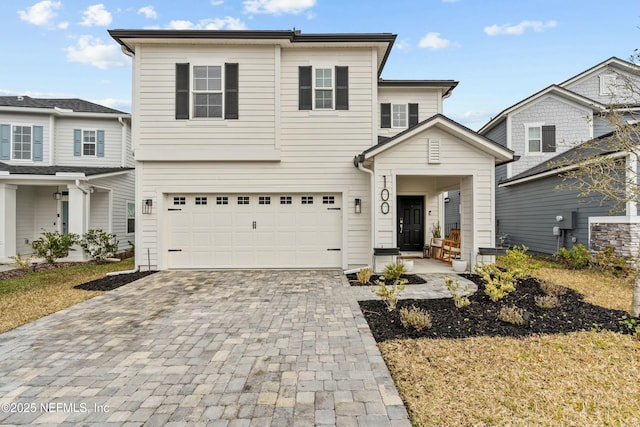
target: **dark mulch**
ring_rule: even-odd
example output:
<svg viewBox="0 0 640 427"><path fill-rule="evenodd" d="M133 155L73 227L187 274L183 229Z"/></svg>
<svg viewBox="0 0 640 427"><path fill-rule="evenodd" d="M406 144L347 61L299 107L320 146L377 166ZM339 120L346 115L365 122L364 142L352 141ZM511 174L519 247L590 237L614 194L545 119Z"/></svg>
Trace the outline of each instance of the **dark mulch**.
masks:
<svg viewBox="0 0 640 427"><path fill-rule="evenodd" d="M382 276L373 274L371 277L369 283L365 284L362 284L357 281L356 273L347 274L347 278L352 286L375 286L377 280ZM407 279L407 285L411 285L424 284L428 282L421 277L415 274L402 274L401 279ZM393 285L394 280L385 278L385 285Z"/></svg>
<svg viewBox="0 0 640 427"><path fill-rule="evenodd" d="M462 309L456 308L451 298L433 300L421 299L400 300L397 309L393 312L388 312L383 302L379 300L359 302L362 311L377 342L395 339L418 338L463 338L477 336L493 336L520 337L538 334L564 333L585 330L609 330L622 333L630 333L629 328L620 322L631 317L626 311L608 309L584 302L581 294L569 289L565 295L559 296L560 304L557 308L545 309L536 306L534 298L538 295L544 295L539 286L539 280L531 278L519 282L516 290L499 302L492 302L484 293L484 283L478 275L462 275L478 284L479 290L469 298L472 304ZM413 306L429 311L432 321L432 327L419 332L412 328L404 328L400 322L399 309ZM499 309L505 305L514 305L524 310L528 322L524 325L515 325L498 320Z"/></svg>
<svg viewBox="0 0 640 427"><path fill-rule="evenodd" d="M155 273L157 271L141 271L133 273L123 274L108 276L75 286L73 287L77 289L96 291L109 291Z"/></svg>

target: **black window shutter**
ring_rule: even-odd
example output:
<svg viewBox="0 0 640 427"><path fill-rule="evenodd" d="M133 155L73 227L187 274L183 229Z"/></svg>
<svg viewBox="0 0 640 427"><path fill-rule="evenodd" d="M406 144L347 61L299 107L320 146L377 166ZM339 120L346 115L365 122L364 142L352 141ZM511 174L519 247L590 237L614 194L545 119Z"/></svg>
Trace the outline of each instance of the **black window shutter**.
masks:
<svg viewBox="0 0 640 427"><path fill-rule="evenodd" d="M550 126L542 126L542 152L556 152L556 133L555 124Z"/></svg>
<svg viewBox="0 0 640 427"><path fill-rule="evenodd" d="M224 115L225 119L239 119L238 108L238 86L239 80L238 76L239 72L239 67L237 63L225 63L225 111Z"/></svg>
<svg viewBox="0 0 640 427"><path fill-rule="evenodd" d="M189 81L190 77L189 75L190 67L189 63L178 63L176 66L176 82L175 105L175 119L189 119Z"/></svg>
<svg viewBox="0 0 640 427"><path fill-rule="evenodd" d="M336 82L336 99L335 110L348 110L349 108L348 78L348 67L344 66L335 66Z"/></svg>
<svg viewBox="0 0 640 427"><path fill-rule="evenodd" d="M417 125L419 121L418 112L418 104L410 104L412 103L408 104L409 114L409 127L411 127Z"/></svg>
<svg viewBox="0 0 640 427"><path fill-rule="evenodd" d="M384 103L380 105L381 117L381 128L391 128L391 104L389 103Z"/></svg>
<svg viewBox="0 0 640 427"><path fill-rule="evenodd" d="M312 110L312 66L299 66L299 110Z"/></svg>

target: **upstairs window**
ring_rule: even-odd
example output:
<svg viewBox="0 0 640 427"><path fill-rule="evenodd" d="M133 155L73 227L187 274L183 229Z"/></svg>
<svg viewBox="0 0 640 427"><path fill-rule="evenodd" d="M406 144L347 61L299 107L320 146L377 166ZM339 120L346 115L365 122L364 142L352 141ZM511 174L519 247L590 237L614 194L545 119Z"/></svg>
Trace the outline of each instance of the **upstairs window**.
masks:
<svg viewBox="0 0 640 427"><path fill-rule="evenodd" d="M31 160L32 154L32 130L31 126L13 126L13 130L12 134L13 138L12 151L12 156L14 160Z"/></svg>
<svg viewBox="0 0 640 427"><path fill-rule="evenodd" d="M176 64L175 119L208 118L238 119L238 81L239 67L237 63L227 63L223 65L197 65L192 67L189 63Z"/></svg>
<svg viewBox="0 0 640 427"><path fill-rule="evenodd" d="M82 149L82 156L96 156L96 144L97 140L96 135L96 130L83 130Z"/></svg>
<svg viewBox="0 0 640 427"><path fill-rule="evenodd" d="M74 129L73 134L74 143L73 146L73 155L79 157L83 156L92 157L104 157L105 151L105 130L85 129Z"/></svg>
<svg viewBox="0 0 640 427"><path fill-rule="evenodd" d="M418 113L418 104L411 103L407 104L400 103L396 104L388 103L382 103L380 106L380 128L408 128L417 125L419 120Z"/></svg>
<svg viewBox="0 0 640 427"><path fill-rule="evenodd" d="M551 153L556 152L556 130L554 125L549 126L541 125L526 125L527 153L531 154L544 153Z"/></svg>
<svg viewBox="0 0 640 427"><path fill-rule="evenodd" d="M348 81L348 67L342 66L337 66L333 68L323 67L314 68L311 66L301 66L299 69L299 110L349 110Z"/></svg>

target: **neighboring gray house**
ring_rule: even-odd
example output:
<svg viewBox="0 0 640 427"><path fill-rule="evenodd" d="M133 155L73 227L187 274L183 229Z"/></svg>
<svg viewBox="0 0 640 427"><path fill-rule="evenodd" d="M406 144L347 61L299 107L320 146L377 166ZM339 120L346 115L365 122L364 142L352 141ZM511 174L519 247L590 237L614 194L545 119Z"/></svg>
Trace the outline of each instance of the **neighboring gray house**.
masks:
<svg viewBox="0 0 640 427"><path fill-rule="evenodd" d="M135 215L135 187L134 164L131 146L131 115L126 113L79 99L43 99L24 96L1 96L0 101L0 262L10 262L13 255L31 255L31 242L40 237L43 231L56 231L81 235L90 229L100 229L117 235L122 249L128 247L128 241L134 241ZM83 259L82 250L71 251L70 259Z"/></svg>
<svg viewBox="0 0 640 427"><path fill-rule="evenodd" d="M629 89L629 85L640 87L639 68L632 63L613 57L559 84L550 86L504 110L480 129L479 133L514 151L519 160L496 168L496 224L497 236L508 235L508 244L525 244L534 252L553 254L561 247L569 248L579 243L589 246L589 223L596 218L608 217L605 222L620 222L609 217L612 206L597 199L586 200L574 192L556 189L561 179L554 167L563 158L562 154L589 140L604 141L613 128L610 122L610 112L614 105L626 114L625 120L630 120L640 104L640 95ZM618 219L625 223L634 223L637 213L636 205L629 204L625 217Z"/></svg>

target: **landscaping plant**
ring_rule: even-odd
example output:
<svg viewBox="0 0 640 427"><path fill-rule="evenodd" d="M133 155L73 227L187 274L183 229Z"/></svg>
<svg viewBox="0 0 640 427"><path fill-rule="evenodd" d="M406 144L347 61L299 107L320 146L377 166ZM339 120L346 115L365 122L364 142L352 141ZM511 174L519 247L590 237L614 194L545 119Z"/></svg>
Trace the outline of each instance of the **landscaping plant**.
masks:
<svg viewBox="0 0 640 427"><path fill-rule="evenodd" d="M42 237L32 242L33 255L40 258L44 258L48 264L54 264L56 260L68 256L72 246L78 243L78 237L75 233L62 234L57 231L53 232L45 232L42 233Z"/></svg>
<svg viewBox="0 0 640 427"><path fill-rule="evenodd" d="M587 248L583 244L579 244L574 246L569 250L562 248L554 255L565 267L578 270L580 269L584 269L588 267L591 259L591 256Z"/></svg>
<svg viewBox="0 0 640 427"><path fill-rule="evenodd" d="M391 263L387 265L383 271L383 275L388 278L394 280L398 280L406 271L405 265L401 263Z"/></svg>
<svg viewBox="0 0 640 427"><path fill-rule="evenodd" d="M513 305L509 305L501 307L498 316L499 320L516 325L522 325L526 323L524 317L524 310Z"/></svg>
<svg viewBox="0 0 640 427"><path fill-rule="evenodd" d="M475 292L467 284L460 290L460 284L458 279L453 280L452 278L448 277L443 277L447 288L453 297L455 308L462 308L470 305L470 301L468 297Z"/></svg>
<svg viewBox="0 0 640 427"><path fill-rule="evenodd" d="M404 307L400 309L400 319L402 324L406 329L410 326L419 331L424 329L428 329L432 327L432 322L430 314L425 310L419 308L412 305L410 308Z"/></svg>
<svg viewBox="0 0 640 427"><path fill-rule="evenodd" d="M537 306L544 309L549 309L557 307L559 304L559 300L557 296L551 295L544 295L542 296L535 296L534 299Z"/></svg>
<svg viewBox="0 0 640 427"><path fill-rule="evenodd" d="M27 256L23 258L19 252L16 256L9 257L13 262L13 263L18 269L23 270L29 270L31 267L31 257Z"/></svg>
<svg viewBox="0 0 640 427"><path fill-rule="evenodd" d="M118 240L116 240L116 235L107 233L100 229L92 229L85 233L82 239L79 243L83 250L88 253L90 257L97 260L101 260L114 255L118 248Z"/></svg>
<svg viewBox="0 0 640 427"><path fill-rule="evenodd" d="M596 253L593 259L593 267L599 270L619 277L623 277L627 276L631 273L631 269L628 264L626 259L616 254L613 247L609 246L603 250Z"/></svg>
<svg viewBox="0 0 640 427"><path fill-rule="evenodd" d="M409 282L405 279L395 279L393 285L389 286L386 285L384 276L380 276L379 280L376 280L377 288L372 288L372 292L373 292L382 299L387 307L387 311L393 311L396 309L399 298L399 291L403 291L407 282Z"/></svg>
<svg viewBox="0 0 640 427"><path fill-rule="evenodd" d="M368 284L373 274L373 270L371 268L367 268L363 267L356 274L357 282L363 285L364 285Z"/></svg>

